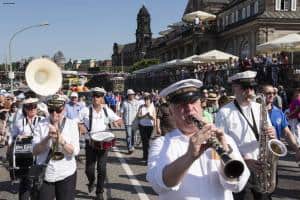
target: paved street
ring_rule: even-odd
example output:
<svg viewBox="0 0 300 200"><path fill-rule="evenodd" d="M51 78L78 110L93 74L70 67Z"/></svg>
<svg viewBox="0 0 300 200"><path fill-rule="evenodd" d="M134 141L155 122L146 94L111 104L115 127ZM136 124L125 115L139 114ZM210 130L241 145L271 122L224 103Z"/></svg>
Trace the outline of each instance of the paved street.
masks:
<svg viewBox="0 0 300 200"><path fill-rule="evenodd" d="M107 168L108 172L105 196L109 199L119 200L123 199L138 200L138 199L147 200L157 199L157 196L146 181L145 179L146 165L141 161L142 153L139 147L133 154L128 156L125 147L124 133L120 132L114 133L118 138L117 144L119 151L117 152L110 152L109 157L109 162ZM279 184L273 199L275 200L284 199L292 199L290 200L300 199L300 169L296 163L292 162L292 157L290 155L279 162ZM17 186L13 187L10 185L9 178L7 171L2 164L0 168L0 200L12 200L17 199L17 195L13 194L13 190L17 190ZM93 199L94 194L88 194L87 188L86 184L87 180L84 174L84 163L78 163L78 173L77 182L76 199ZM4 148L0 149L1 156L4 156Z"/></svg>

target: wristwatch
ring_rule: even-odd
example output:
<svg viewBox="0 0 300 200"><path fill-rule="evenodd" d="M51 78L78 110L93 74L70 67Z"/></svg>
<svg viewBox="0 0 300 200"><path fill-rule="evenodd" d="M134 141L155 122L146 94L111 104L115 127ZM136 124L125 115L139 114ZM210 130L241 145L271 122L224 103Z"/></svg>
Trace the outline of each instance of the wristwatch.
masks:
<svg viewBox="0 0 300 200"><path fill-rule="evenodd" d="M67 143L64 139L64 141L62 145L64 147Z"/></svg>

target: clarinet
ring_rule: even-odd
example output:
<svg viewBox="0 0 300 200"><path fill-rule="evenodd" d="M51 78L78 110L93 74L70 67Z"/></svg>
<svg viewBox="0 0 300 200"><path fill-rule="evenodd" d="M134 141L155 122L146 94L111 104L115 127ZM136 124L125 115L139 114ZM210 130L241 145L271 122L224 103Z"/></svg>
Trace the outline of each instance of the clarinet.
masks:
<svg viewBox="0 0 300 200"><path fill-rule="evenodd" d="M215 150L219 156L221 160L224 165L224 173L226 177L231 178L231 179L240 177L244 170L244 166L242 162L238 160L232 159L229 154L224 148L217 138L216 137L212 137L208 139L207 144L207 145ZM199 130L203 128L203 127L206 123L197 119L193 116L190 116L190 120L199 128Z"/></svg>

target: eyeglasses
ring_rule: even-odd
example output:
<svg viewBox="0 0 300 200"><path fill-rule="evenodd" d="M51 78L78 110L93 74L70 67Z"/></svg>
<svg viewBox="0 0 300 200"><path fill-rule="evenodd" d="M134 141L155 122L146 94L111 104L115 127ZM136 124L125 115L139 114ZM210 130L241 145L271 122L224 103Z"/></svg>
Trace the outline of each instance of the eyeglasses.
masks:
<svg viewBox="0 0 300 200"><path fill-rule="evenodd" d="M64 108L63 107L60 107L56 108L48 108L48 112L51 113L57 112L56 113L58 114L62 112Z"/></svg>
<svg viewBox="0 0 300 200"><path fill-rule="evenodd" d="M25 106L24 104L24 109L31 110L32 109L36 109L37 108L37 104L26 104Z"/></svg>
<svg viewBox="0 0 300 200"><path fill-rule="evenodd" d="M250 89L254 89L254 87L250 85L241 85L241 88L244 90Z"/></svg>
<svg viewBox="0 0 300 200"><path fill-rule="evenodd" d="M266 92L266 95L275 95L275 92Z"/></svg>

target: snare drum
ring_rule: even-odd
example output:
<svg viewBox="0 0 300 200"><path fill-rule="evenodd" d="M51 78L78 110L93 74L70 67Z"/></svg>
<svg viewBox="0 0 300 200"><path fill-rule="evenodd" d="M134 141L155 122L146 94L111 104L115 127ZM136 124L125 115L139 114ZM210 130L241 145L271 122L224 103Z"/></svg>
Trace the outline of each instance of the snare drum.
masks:
<svg viewBox="0 0 300 200"><path fill-rule="evenodd" d="M114 134L110 132L99 132L91 134L91 144L92 148L96 149L97 150L109 150L110 148L115 146L115 139L116 141Z"/></svg>
<svg viewBox="0 0 300 200"><path fill-rule="evenodd" d="M13 178L19 178L27 175L29 167L33 166L34 162L33 150L32 141L32 136L24 138L19 138L15 139L13 147L12 158L12 164L11 168L13 175L12 173Z"/></svg>

